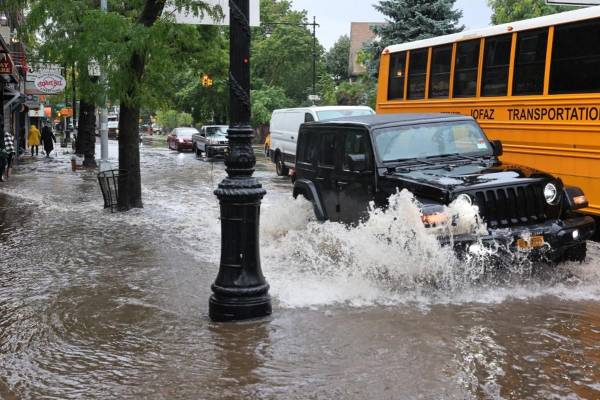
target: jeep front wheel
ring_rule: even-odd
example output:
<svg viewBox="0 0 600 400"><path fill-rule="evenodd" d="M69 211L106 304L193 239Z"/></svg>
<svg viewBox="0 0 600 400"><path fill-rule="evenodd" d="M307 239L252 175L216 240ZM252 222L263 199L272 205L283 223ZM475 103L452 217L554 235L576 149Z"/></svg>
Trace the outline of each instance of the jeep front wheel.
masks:
<svg viewBox="0 0 600 400"><path fill-rule="evenodd" d="M278 176L287 176L289 171L287 167L285 165L283 161L281 153L276 154L276 163L275 161L276 167L276 172Z"/></svg>

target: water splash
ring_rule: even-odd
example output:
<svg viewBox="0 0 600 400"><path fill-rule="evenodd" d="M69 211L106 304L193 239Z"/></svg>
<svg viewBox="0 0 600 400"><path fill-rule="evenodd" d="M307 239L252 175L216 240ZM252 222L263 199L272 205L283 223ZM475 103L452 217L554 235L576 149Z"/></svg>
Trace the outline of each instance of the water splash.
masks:
<svg viewBox="0 0 600 400"><path fill-rule="evenodd" d="M524 253L509 251L505 245L481 247L479 252L469 253L459 259L451 246L442 246L437 238L441 235L451 237L461 234L482 235L487 233L487 227L479 220L477 207L459 200L444 209L452 223L434 229L425 227L422 222L419 204L410 192L403 191L390 197L388 209L371 208L368 219L354 226L331 222L320 223L314 220L311 202L301 199L293 201L286 198L286 205L276 203L265 206L268 218L263 218L261 233L263 268L272 286L272 292L285 307L313 307L332 304L347 304L355 306L392 305L409 302L417 302L422 304L478 301L497 302L513 296L535 296L569 292L570 281L566 277L572 276L573 265L555 268L557 281L540 283L533 275L533 264ZM502 255L503 263L500 275L495 273L498 252ZM586 296L600 297L600 291L592 285Z"/></svg>

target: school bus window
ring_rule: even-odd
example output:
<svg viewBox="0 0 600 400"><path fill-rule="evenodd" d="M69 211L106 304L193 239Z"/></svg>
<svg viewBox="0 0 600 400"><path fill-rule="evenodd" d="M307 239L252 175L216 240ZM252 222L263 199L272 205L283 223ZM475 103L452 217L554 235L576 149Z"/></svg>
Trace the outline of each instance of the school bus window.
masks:
<svg viewBox="0 0 600 400"><path fill-rule="evenodd" d="M554 37L549 92L553 94L566 93L600 92L600 19L586 22L556 26Z"/></svg>
<svg viewBox="0 0 600 400"><path fill-rule="evenodd" d="M507 93L512 35L504 35L500 36L487 38L485 42L482 87L482 96L505 96Z"/></svg>
<svg viewBox="0 0 600 400"><path fill-rule="evenodd" d="M477 78L479 59L480 39L458 43L457 45L454 82L454 97L474 97L476 94Z"/></svg>
<svg viewBox="0 0 600 400"><path fill-rule="evenodd" d="M434 47L432 50L432 55L430 77L429 98L448 98L452 55L452 45L446 45L444 46Z"/></svg>
<svg viewBox="0 0 600 400"><path fill-rule="evenodd" d="M517 44L514 72L513 95L543 94L544 79L545 71L545 63L547 47L548 30L546 28L539 30L519 33L517 37Z"/></svg>
<svg viewBox="0 0 600 400"><path fill-rule="evenodd" d="M404 99L404 81L406 57L405 51L400 53L395 53L391 55L390 64L389 82L388 95L388 100L400 99Z"/></svg>
<svg viewBox="0 0 600 400"><path fill-rule="evenodd" d="M410 99L423 99L425 95L425 88L427 69L428 53L428 49L412 50L410 54L408 79L407 91L408 89L407 98Z"/></svg>

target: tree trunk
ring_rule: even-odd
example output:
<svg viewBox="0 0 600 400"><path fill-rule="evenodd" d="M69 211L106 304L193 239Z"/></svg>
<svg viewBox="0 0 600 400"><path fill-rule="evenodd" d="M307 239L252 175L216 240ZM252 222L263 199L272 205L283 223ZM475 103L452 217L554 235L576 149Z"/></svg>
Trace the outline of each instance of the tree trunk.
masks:
<svg viewBox="0 0 600 400"><path fill-rule="evenodd" d="M94 104L81 99L80 104L78 124L79 128L76 143L76 153L84 156L83 166L94 168L97 166L95 159L95 136L96 120L95 116L96 108Z"/></svg>
<svg viewBox="0 0 600 400"><path fill-rule="evenodd" d="M130 77L129 86L120 102L119 123L119 169L126 171L125 175L119 175L118 190L118 208L122 211L143 207L141 188L140 156L139 147L139 119L140 113L139 92L145 67L145 55L135 49L130 58L129 63L122 71ZM143 9L137 21L142 26L149 27L153 25L162 13L166 0L145 0Z"/></svg>

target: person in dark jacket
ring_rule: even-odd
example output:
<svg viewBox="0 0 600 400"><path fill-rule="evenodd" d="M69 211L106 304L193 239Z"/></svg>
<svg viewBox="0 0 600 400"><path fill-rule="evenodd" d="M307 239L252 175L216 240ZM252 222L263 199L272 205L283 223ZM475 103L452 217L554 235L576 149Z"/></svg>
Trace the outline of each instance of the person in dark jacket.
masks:
<svg viewBox="0 0 600 400"><path fill-rule="evenodd" d="M54 143L56 143L56 139L48 123L46 123L42 129L41 135L41 139L44 146L45 154L46 152L46 157L50 157L50 153L53 151L54 147Z"/></svg>

